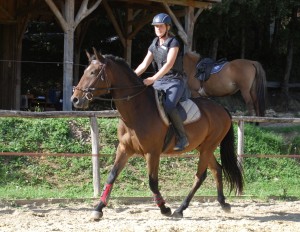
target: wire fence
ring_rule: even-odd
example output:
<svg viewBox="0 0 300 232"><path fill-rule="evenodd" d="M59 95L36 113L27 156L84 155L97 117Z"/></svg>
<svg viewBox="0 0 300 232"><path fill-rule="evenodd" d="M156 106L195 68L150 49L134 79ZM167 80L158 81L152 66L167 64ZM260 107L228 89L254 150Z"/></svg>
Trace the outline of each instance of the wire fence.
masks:
<svg viewBox="0 0 300 232"><path fill-rule="evenodd" d="M115 110L99 111L55 111L41 112L19 111L14 111L0 110L0 117L8 117L31 118L90 118L91 139L92 147L92 154L59 153L48 153L8 152L4 152L0 153L1 156L56 156L73 157L92 156L93 174L94 196L98 196L100 193L100 178L99 157L104 156L110 156L113 154L101 154L99 146L99 131L97 122L97 118L112 118L119 117L119 113ZM299 159L300 155L296 154L280 155L265 155L260 154L250 155L244 154L244 122L256 122L261 123L265 122L272 123L289 123L296 124L300 123L300 118L283 118L239 116L233 116L232 121L238 124L238 145L237 152L238 158L241 163L243 162L243 158L248 157L255 158L294 158ZM184 158L191 157L196 157L196 154L184 154ZM167 156L169 155L163 154L161 156ZM177 156L172 154L172 158ZM177 155L178 157L183 155Z"/></svg>

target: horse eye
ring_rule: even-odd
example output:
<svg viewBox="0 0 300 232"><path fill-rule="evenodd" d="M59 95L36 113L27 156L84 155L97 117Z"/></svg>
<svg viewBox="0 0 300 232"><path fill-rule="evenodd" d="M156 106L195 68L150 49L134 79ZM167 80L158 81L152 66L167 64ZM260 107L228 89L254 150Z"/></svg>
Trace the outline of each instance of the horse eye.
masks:
<svg viewBox="0 0 300 232"><path fill-rule="evenodd" d="M96 76L98 72L96 71L91 71L91 75L92 75Z"/></svg>

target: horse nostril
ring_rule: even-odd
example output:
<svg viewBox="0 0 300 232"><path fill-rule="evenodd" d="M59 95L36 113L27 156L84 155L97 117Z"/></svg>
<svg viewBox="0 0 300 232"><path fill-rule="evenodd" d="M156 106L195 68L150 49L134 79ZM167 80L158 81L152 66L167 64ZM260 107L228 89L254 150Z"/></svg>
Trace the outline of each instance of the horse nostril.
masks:
<svg viewBox="0 0 300 232"><path fill-rule="evenodd" d="M78 102L78 98L74 97L72 100L73 103L77 103Z"/></svg>

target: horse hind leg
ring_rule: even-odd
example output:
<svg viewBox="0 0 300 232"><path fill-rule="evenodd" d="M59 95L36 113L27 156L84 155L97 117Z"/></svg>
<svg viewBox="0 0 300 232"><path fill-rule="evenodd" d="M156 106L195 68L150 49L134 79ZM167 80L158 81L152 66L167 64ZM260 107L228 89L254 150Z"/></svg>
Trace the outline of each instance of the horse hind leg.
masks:
<svg viewBox="0 0 300 232"><path fill-rule="evenodd" d="M222 171L222 167L221 166L216 160L213 154L210 155L212 155L207 167L210 169L216 182L217 190L218 198L217 196L218 201L222 208L225 212L230 212L231 210L231 205L225 202L225 197L223 191ZM193 197L196 192L200 187L205 180L207 176L207 170L206 168L202 174L200 174L201 170L205 167L205 163L203 162L201 166L200 161L199 159L198 167L198 171L196 175L195 176L195 180L192 189L181 205L172 215L173 217L182 218L183 216L183 211L188 208L189 204Z"/></svg>
<svg viewBox="0 0 300 232"><path fill-rule="evenodd" d="M257 95L256 84L254 83L250 91L251 98L253 103L253 107L255 112L255 115L259 117L260 116L262 116L260 110L259 102L258 99Z"/></svg>
<svg viewBox="0 0 300 232"><path fill-rule="evenodd" d="M211 152L202 152L204 151L200 152L200 158L198 164L198 168L192 188L178 209L176 209L172 215L172 217L181 218L183 217L183 211L188 208L189 205L196 192L200 187L202 183L203 183L207 176L207 172L208 162L209 157L213 155L213 153Z"/></svg>
<svg viewBox="0 0 300 232"><path fill-rule="evenodd" d="M199 178L196 174L195 177L195 179L191 190L188 195L184 200L183 202L178 209L176 209L172 215L172 217L178 218L182 218L183 216L183 211L189 207L190 202L194 196L194 195L196 192L200 187L206 178L207 176L207 168L202 174Z"/></svg>
<svg viewBox="0 0 300 232"><path fill-rule="evenodd" d="M210 161L208 165L208 166L211 171L213 176L216 183L217 191L217 195L218 195L217 199L222 208L225 212L230 212L231 210L231 205L225 202L225 197L223 191L222 171L222 167L221 166L217 161L215 157L213 156Z"/></svg>
<svg viewBox="0 0 300 232"><path fill-rule="evenodd" d="M247 111L247 115L253 116L254 114L255 116L254 103L252 99L251 93L250 91L252 90L241 90L241 93L246 105Z"/></svg>

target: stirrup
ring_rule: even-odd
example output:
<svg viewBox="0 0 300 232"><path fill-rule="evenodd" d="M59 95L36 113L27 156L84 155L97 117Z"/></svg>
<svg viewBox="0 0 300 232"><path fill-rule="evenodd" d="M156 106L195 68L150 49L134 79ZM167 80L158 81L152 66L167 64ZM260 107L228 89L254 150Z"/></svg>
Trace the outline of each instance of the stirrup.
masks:
<svg viewBox="0 0 300 232"><path fill-rule="evenodd" d="M189 147L189 142L187 138L185 137L183 138L181 138L176 144L173 149L175 151L180 151L184 150L188 145Z"/></svg>

